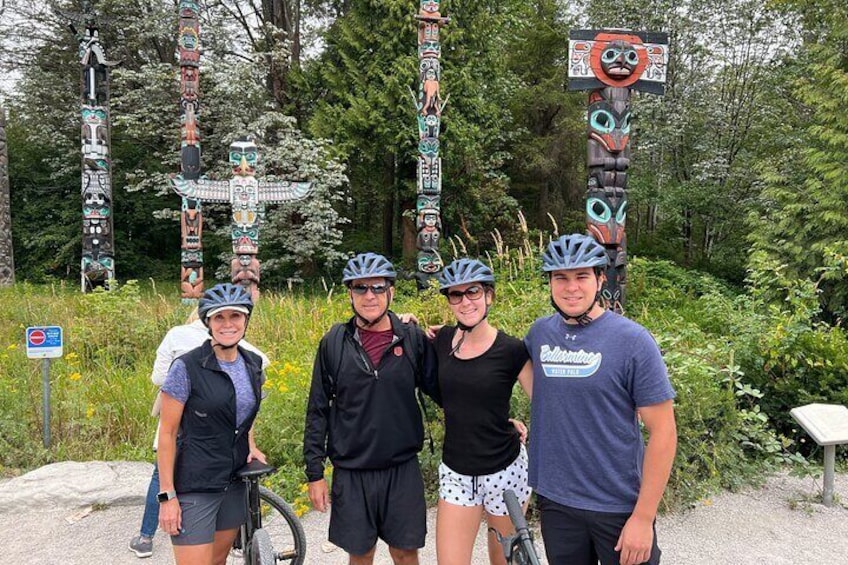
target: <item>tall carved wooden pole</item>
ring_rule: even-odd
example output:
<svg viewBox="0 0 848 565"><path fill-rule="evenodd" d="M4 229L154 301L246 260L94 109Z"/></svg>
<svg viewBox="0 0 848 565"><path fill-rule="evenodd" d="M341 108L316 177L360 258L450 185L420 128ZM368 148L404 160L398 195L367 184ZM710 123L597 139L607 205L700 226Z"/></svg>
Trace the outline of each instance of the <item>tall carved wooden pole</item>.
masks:
<svg viewBox="0 0 848 565"><path fill-rule="evenodd" d="M15 283L11 220L10 188L8 174L8 156L5 127L5 109L0 105L0 286L10 285Z"/></svg>
<svg viewBox="0 0 848 565"><path fill-rule="evenodd" d="M264 207L266 203L278 203L294 201L306 197L311 191L312 182L294 181L278 181L270 182L257 179L255 175L259 154L256 144L248 138L242 138L230 144L229 157L235 177L229 181L216 181L205 179L190 180L178 175L172 179L174 188L181 196L205 202L230 202L232 209L232 239L233 251L236 256L231 263L231 279L234 284L242 284L253 294L257 292L260 279L260 264L257 258L261 223L265 213Z"/></svg>
<svg viewBox="0 0 848 565"><path fill-rule="evenodd" d="M624 307L626 282L626 239L625 228L627 204L627 171L630 162L631 90L663 95L668 61L668 36L664 33L632 32L625 30L575 30L570 32L568 84L569 90L590 90L588 112L588 186L586 202L587 231L605 247L609 260L602 296L606 308L622 313Z"/></svg>
<svg viewBox="0 0 848 565"><path fill-rule="evenodd" d="M85 30L78 32L73 25L69 26L79 42L79 52L81 67L82 164L83 230L82 244L81 283L82 291L87 292L97 286L103 286L108 290L110 282L115 279L114 249L112 210L112 197L110 148L109 89L109 68L118 63L108 61L99 40L96 17L89 3L85 1L82 19Z"/></svg>
<svg viewBox="0 0 848 565"><path fill-rule="evenodd" d="M180 84L181 136L181 175L184 180L197 180L200 176L200 160L201 156L200 135L197 119L200 112L199 103L199 61L200 53L199 30L199 4L192 0L180 0L179 7L178 41L181 76ZM202 217L200 200L181 195L181 295L184 302L192 301L200 298L203 291Z"/></svg>
<svg viewBox="0 0 848 565"><path fill-rule="evenodd" d="M444 265L438 250L442 226L440 215L441 177L441 160L439 154L439 139L441 112L447 100L442 100L440 92L440 58L441 48L439 38L440 26L449 23L449 18L441 16L439 9L439 0L420 0L420 11L415 17L418 21L419 78L417 95L413 93L416 107L419 138L418 174L416 211L417 245L417 272L415 276L419 288L427 288L431 277L442 269Z"/></svg>

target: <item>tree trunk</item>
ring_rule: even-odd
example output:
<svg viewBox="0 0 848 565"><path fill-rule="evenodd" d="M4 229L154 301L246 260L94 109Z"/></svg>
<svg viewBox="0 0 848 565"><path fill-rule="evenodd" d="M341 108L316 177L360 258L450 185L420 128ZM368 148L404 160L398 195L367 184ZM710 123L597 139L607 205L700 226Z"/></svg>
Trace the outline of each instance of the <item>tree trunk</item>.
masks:
<svg viewBox="0 0 848 565"><path fill-rule="evenodd" d="M14 284L14 267L12 237L10 196L10 188L8 174L8 158L5 127L5 109L0 106L0 286Z"/></svg>
<svg viewBox="0 0 848 565"><path fill-rule="evenodd" d="M642 222L641 206L635 206L635 213L632 217L629 213L627 218L629 219L635 216L635 221L629 221L626 225L626 234L628 239L633 245L637 245L639 240L640 230Z"/></svg>
<svg viewBox="0 0 848 565"><path fill-rule="evenodd" d="M538 207L536 216L537 218L537 225L544 226L548 224L549 222L547 215L549 211L549 204L550 192L549 181L543 180L540 184L539 195L537 205Z"/></svg>
<svg viewBox="0 0 848 565"><path fill-rule="evenodd" d="M402 235L402 256L405 261L415 263L417 256L417 232L414 220L408 216L402 214L400 218Z"/></svg>
<svg viewBox="0 0 848 565"><path fill-rule="evenodd" d="M382 185L384 192L383 221L383 251L386 256L391 256L393 249L394 221L395 197L395 155L391 151L384 154L383 165L383 180Z"/></svg>
<svg viewBox="0 0 848 565"><path fill-rule="evenodd" d="M299 66L300 48L300 0L263 0L262 4L263 16L264 21L284 31L288 40L291 53L291 62L271 59L269 63L267 83L270 90L279 108L285 107L290 100L288 89L288 75L290 66ZM280 38L269 36L265 40L270 44L266 47L270 49Z"/></svg>
<svg viewBox="0 0 848 565"><path fill-rule="evenodd" d="M692 220L693 215L691 210L687 208L684 210L682 231L684 248L684 265L689 268L692 264L693 237Z"/></svg>

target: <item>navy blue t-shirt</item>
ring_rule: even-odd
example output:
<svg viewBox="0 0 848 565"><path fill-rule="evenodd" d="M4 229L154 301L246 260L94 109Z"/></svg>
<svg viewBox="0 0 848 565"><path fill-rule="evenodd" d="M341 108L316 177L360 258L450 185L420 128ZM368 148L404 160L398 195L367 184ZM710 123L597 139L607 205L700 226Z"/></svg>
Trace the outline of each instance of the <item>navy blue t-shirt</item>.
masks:
<svg viewBox="0 0 848 565"><path fill-rule="evenodd" d="M637 408L661 403L675 397L657 343L644 327L609 310L586 326L569 325L558 315L537 319L525 338L525 344L532 360L534 373L529 450L529 482L536 492L562 505L600 512L632 512L637 500L640 486L644 444L636 413Z"/></svg>

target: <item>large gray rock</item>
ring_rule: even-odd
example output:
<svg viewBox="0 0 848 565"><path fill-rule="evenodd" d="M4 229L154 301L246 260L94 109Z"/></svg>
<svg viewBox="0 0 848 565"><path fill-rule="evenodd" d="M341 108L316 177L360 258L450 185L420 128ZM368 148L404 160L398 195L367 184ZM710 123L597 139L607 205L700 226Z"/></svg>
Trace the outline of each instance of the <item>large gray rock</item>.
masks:
<svg viewBox="0 0 848 565"><path fill-rule="evenodd" d="M143 503L152 471L152 464L135 462L113 462L94 461L90 462L61 462L45 466L0 484L0 513L27 508L79 507L97 504L116 505L131 505Z"/></svg>

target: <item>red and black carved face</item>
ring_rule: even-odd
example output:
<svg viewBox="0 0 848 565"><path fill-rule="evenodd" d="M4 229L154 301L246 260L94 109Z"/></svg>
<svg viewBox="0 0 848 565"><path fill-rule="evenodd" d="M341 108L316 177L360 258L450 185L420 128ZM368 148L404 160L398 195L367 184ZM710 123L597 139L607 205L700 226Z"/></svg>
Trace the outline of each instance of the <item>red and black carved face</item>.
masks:
<svg viewBox="0 0 848 565"><path fill-rule="evenodd" d="M589 111L588 115L589 137L601 143L609 153L619 153L625 149L629 141L631 111L627 109L620 113L612 104L604 100L600 100L589 105Z"/></svg>
<svg viewBox="0 0 848 565"><path fill-rule="evenodd" d="M590 53L590 65L597 79L610 86L619 87L625 87L630 86L640 79L648 63L644 45L640 36L628 34L601 32L596 35Z"/></svg>
<svg viewBox="0 0 848 565"><path fill-rule="evenodd" d="M627 203L626 197L620 198L611 198L602 191L592 191L586 201L587 227L591 235L600 243L604 245L619 245L623 242L625 235L625 230Z"/></svg>
<svg viewBox="0 0 848 565"><path fill-rule="evenodd" d="M611 77L620 79L628 77L633 73L639 62L639 56L635 48L629 43L623 40L616 40L608 43L601 53L600 60L602 69L604 70L605 74Z"/></svg>

